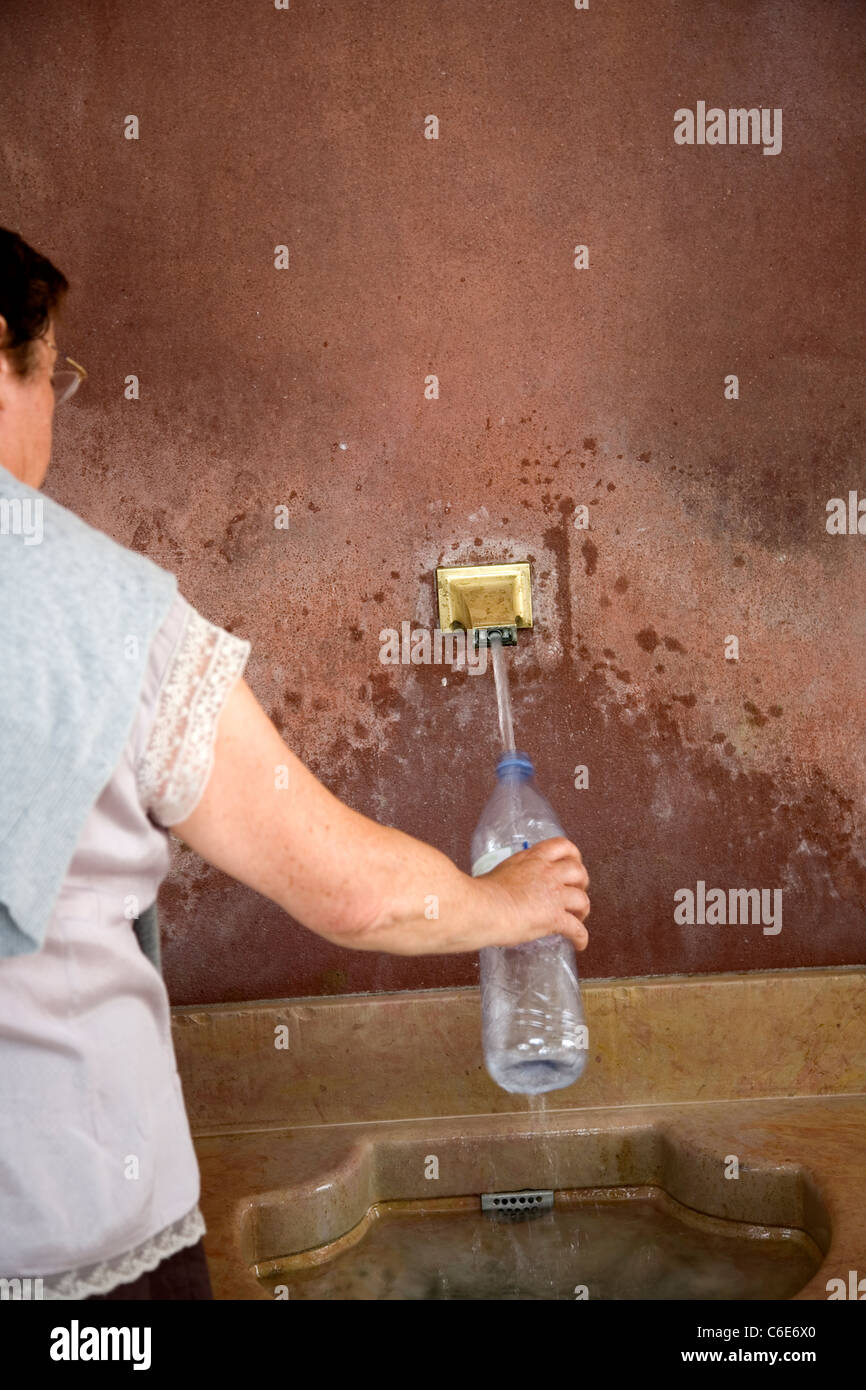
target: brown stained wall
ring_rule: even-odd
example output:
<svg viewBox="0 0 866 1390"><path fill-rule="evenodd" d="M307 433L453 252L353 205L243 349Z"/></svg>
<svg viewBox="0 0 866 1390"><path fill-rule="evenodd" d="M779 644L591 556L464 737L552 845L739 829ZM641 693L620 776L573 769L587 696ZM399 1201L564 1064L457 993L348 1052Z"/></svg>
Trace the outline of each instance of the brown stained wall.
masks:
<svg viewBox="0 0 866 1390"><path fill-rule="evenodd" d="M593 2L582 12L565 0L292 0L288 12L239 0L140 0L134 5L6 0L0 115L1 219L56 259L74 284L61 344L91 372L86 386L58 418L49 494L177 574L182 592L209 618L252 640L248 679L289 743L338 795L372 816L429 839L467 867L469 837L490 785L495 749L492 677L379 662L381 628L432 624L436 564L531 558L538 624L510 657L519 743L535 757L540 783L583 852L592 877L591 943L579 968L594 977L856 963L864 961L864 537L826 534L826 500L866 486L864 466L864 6L855 0ZM277 908L180 850L161 895L166 976L175 1003L473 984L476 956L403 958L340 951L289 921ZM783 150L675 145L673 112L697 104L783 108ZM783 888L784 928L675 926L673 893L702 879L710 886ZM142 400L123 400L126 374L140 375ZM572 268L575 244L590 246L590 269ZM740 400L723 399L725 374L739 375ZM140 117L140 140L121 138L127 114ZM278 502L291 508L287 533L271 523ZM590 789L573 789L575 765L589 765ZM727 635L739 636L740 662L723 659ZM276 244L290 247L289 270L273 268ZM426 374L439 375L440 399L424 399ZM442 122L438 142L422 135L429 113ZM573 526L578 505L590 507L589 532Z"/></svg>

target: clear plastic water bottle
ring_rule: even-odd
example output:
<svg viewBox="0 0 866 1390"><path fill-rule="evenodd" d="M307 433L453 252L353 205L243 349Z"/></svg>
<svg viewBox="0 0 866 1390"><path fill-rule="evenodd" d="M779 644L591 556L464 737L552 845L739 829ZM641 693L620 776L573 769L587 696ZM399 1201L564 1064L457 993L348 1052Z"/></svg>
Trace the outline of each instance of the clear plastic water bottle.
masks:
<svg viewBox="0 0 866 1390"><path fill-rule="evenodd" d="M568 1086L579 1078L586 1064L588 1041L580 994L573 942L558 933L512 947L484 947L480 952L482 1028L485 1065L492 1078L508 1092L523 1094L538 1094ZM550 805L534 786L534 766L525 752L511 751L502 756L497 765L497 784L486 805L471 842L472 876L483 875L512 854L543 840L565 835Z"/></svg>

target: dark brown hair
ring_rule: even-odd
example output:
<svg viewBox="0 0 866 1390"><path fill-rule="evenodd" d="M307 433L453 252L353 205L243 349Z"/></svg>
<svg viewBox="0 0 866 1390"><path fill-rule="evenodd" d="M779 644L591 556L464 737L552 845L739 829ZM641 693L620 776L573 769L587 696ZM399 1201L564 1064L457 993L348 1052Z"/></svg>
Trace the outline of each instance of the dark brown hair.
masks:
<svg viewBox="0 0 866 1390"><path fill-rule="evenodd" d="M15 232L0 227L0 312L7 323L7 329L0 346L9 356L18 375L25 378L32 369L36 360L31 346L44 332L52 315L69 287L66 277L45 257L33 249Z"/></svg>

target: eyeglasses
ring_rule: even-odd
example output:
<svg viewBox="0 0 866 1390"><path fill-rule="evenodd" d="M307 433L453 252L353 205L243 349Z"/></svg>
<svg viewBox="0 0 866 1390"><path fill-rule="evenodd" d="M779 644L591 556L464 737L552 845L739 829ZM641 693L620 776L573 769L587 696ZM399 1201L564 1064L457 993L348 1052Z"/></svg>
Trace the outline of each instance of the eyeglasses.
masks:
<svg viewBox="0 0 866 1390"><path fill-rule="evenodd" d="M87 376L86 370L72 359L59 352L56 343L49 342L46 338L48 345L56 350L58 355L55 361L51 382L55 397L55 407L69 399L75 392L80 384Z"/></svg>

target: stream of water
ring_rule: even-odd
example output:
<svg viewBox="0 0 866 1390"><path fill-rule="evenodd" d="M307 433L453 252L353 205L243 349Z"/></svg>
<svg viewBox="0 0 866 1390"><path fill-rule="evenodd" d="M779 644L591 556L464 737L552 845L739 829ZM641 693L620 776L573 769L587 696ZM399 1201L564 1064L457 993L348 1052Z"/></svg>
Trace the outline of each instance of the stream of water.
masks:
<svg viewBox="0 0 866 1390"><path fill-rule="evenodd" d="M500 633L491 633L489 643L492 653L501 740L505 753L515 749L512 711L507 672Z"/></svg>

